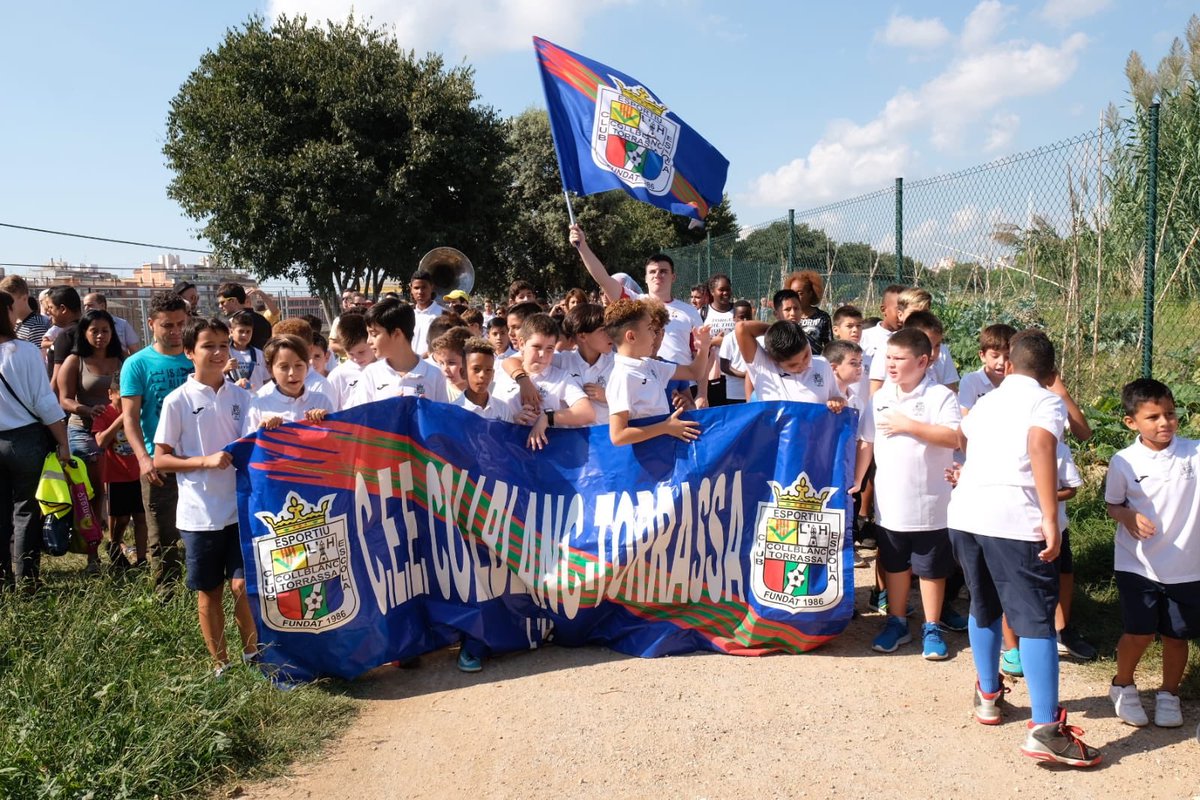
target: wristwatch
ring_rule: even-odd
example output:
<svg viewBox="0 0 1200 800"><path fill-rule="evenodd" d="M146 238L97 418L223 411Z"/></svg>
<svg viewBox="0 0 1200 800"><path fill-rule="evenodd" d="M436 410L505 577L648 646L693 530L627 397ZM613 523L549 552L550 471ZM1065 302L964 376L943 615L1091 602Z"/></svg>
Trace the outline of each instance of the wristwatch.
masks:
<svg viewBox="0 0 1200 800"><path fill-rule="evenodd" d="M548 427L555 427L555 412L548 409L544 411L548 421Z"/></svg>

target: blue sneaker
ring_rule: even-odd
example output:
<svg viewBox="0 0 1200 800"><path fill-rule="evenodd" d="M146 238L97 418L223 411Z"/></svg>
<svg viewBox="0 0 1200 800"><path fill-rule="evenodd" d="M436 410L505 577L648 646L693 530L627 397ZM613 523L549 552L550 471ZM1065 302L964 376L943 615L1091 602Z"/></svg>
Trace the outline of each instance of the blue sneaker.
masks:
<svg viewBox="0 0 1200 800"><path fill-rule="evenodd" d="M940 623L941 627L952 632L963 632L968 630L968 619L948 606L942 610Z"/></svg>
<svg viewBox="0 0 1200 800"><path fill-rule="evenodd" d="M883 629L873 642L872 649L884 653L891 653L896 651L900 645L906 644L912 641L906 620L889 615Z"/></svg>
<svg viewBox="0 0 1200 800"><path fill-rule="evenodd" d="M482 663L482 659L470 654L465 649L461 649L458 657L457 664L458 669L465 673L476 673L481 671L483 667Z"/></svg>
<svg viewBox="0 0 1200 800"><path fill-rule="evenodd" d="M1000 662L1000 671L1007 675L1015 677L1023 677L1024 674L1018 647L1003 651Z"/></svg>
<svg viewBox="0 0 1200 800"><path fill-rule="evenodd" d="M943 660L949 656L947 646L942 637L942 627L937 623L924 623L922 630L923 646L923 659L934 661Z"/></svg>

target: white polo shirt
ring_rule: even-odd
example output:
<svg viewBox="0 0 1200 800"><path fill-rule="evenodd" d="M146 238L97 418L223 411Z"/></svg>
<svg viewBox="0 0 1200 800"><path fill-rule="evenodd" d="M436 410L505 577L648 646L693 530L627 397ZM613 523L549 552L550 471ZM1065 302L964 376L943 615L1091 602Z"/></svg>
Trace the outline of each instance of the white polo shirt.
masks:
<svg viewBox="0 0 1200 800"><path fill-rule="evenodd" d="M674 375L677 365L652 358L641 359L623 356L618 353L614 357L614 364L606 392L610 415L627 411L631 420L671 413L666 394L666 390Z"/></svg>
<svg viewBox="0 0 1200 800"><path fill-rule="evenodd" d="M801 373L789 373L784 371L767 354L761 345L757 350L753 361L748 364L748 370L758 399L764 401L792 401L825 404L831 397L838 396L836 381L830 364L821 356L813 356L809 367Z"/></svg>
<svg viewBox="0 0 1200 800"><path fill-rule="evenodd" d="M581 385L591 383L605 389L607 394L607 388L614 363L615 352L611 350L600 355L594 364L590 364L575 350L557 352L552 363ZM595 424L607 424L609 412L607 403L601 403L593 400L592 403L596 416Z"/></svg>
<svg viewBox="0 0 1200 800"><path fill-rule="evenodd" d="M1057 448L1058 472L1058 489L1082 487L1083 481L1068 445L1060 437ZM1067 511L1067 500L1058 502L1058 518L1060 533L1068 528L1069 521Z"/></svg>
<svg viewBox="0 0 1200 800"><path fill-rule="evenodd" d="M310 391L306 386L301 396L293 398L282 393L275 384L270 384L267 391L261 392L254 397L249 416L249 426L252 431L259 428L264 420L273 417L280 417L285 422L297 422L305 419L305 415L309 410L318 409L331 413L337 410L328 396L323 393Z"/></svg>
<svg viewBox="0 0 1200 800"><path fill-rule="evenodd" d="M921 423L957 429L961 421L958 405L953 393L947 387L934 383L927 375L910 394L902 392L897 384L887 383L871 396L860 419L859 439L873 443L877 471L875 481L876 522L888 530L904 532L932 531L947 527L947 508L952 488L945 477L945 471L952 466L954 450L928 443L910 434L877 435L875 422L892 410Z"/></svg>
<svg viewBox="0 0 1200 800"><path fill-rule="evenodd" d="M886 350L886 344L894 332L886 328L881 324L877 324L872 327L863 329L859 343L863 350L864 374L870 375L870 368L874 362L875 356L879 355L881 360Z"/></svg>
<svg viewBox="0 0 1200 800"><path fill-rule="evenodd" d="M192 375L164 399L154 439L155 443L169 446L177 457L184 458L212 455L247 433L252 397L249 392L227 381L216 391L202 383ZM198 469L177 472L178 496L176 523L179 529L192 532L218 531L237 523L236 472L232 465L224 469Z"/></svg>
<svg viewBox="0 0 1200 800"><path fill-rule="evenodd" d="M731 368L737 371L745 373L746 365L736 341L735 335L731 332L725 335L718 353L718 358L729 360ZM744 378L737 378L729 375L725 375L726 398L730 400L746 400Z"/></svg>
<svg viewBox="0 0 1200 800"><path fill-rule="evenodd" d="M954 384L960 382L960 377L947 346L943 343L939 349L937 358L928 366L927 373L938 383L944 385ZM887 348L886 343L879 352L879 358L873 359L870 365L869 374L870 380L887 381L886 362L886 352Z"/></svg>
<svg viewBox="0 0 1200 800"><path fill-rule="evenodd" d="M465 409L485 419L509 422L513 422L513 413L509 404L499 399L493 394L489 394L486 406L479 406L469 400L464 391L451 404Z"/></svg>
<svg viewBox="0 0 1200 800"><path fill-rule="evenodd" d="M542 409L556 411L569 408L581 399L585 399L587 395L578 379L571 376L564 370L551 364L540 373L529 373L529 378L541 397ZM521 409L519 385L511 380L497 389L496 395L509 405L513 415L517 414Z"/></svg>
<svg viewBox="0 0 1200 800"><path fill-rule="evenodd" d="M1184 583L1200 580L1200 493L1197 476L1200 471L1200 442L1176 436L1168 447L1161 451L1150 450L1139 439L1113 456L1110 461L1105 490L1105 502L1127 505L1153 522L1157 532L1146 540L1136 540L1122 524L1118 526L1115 541L1114 570L1134 573L1164 584Z"/></svg>
<svg viewBox="0 0 1200 800"><path fill-rule="evenodd" d="M440 370L419 359L415 367L407 373L397 373L384 358L363 367L362 377L352 393L347 408L383 399L410 396L419 397L438 402L449 402L446 379Z"/></svg>
<svg viewBox="0 0 1200 800"><path fill-rule="evenodd" d="M970 410L975 404L979 398L999 387L993 384L982 368L963 376L959 386L958 401L961 410Z"/></svg>
<svg viewBox="0 0 1200 800"><path fill-rule="evenodd" d="M956 487L952 493L948 511L948 527L976 534L1027 541L1043 541L1040 506L1037 499L1027 444L1029 430L1034 427L1042 428L1058 438L1066 421L1061 400L1028 376L1013 374L1006 377L1001 386L981 398L962 423L961 429L967 440L966 458Z"/></svg>
<svg viewBox="0 0 1200 800"><path fill-rule="evenodd" d="M411 343L412 348L417 355L423 356L428 348L428 333L430 325L434 319L444 314L444 308L434 300L429 307L423 310L413 307L415 314L415 323L413 339Z"/></svg>
<svg viewBox="0 0 1200 800"><path fill-rule="evenodd" d="M688 303L678 299L665 304L669 317L663 340L657 354L657 358L677 364L686 365L692 363L691 335L694 328L701 327L704 323L698 311ZM642 294L639 299L658 299L648 294Z"/></svg>
<svg viewBox="0 0 1200 800"><path fill-rule="evenodd" d="M339 409L348 407L349 400L352 392L362 377L362 367L355 361L347 359L336 366L326 377L335 396L331 398Z"/></svg>

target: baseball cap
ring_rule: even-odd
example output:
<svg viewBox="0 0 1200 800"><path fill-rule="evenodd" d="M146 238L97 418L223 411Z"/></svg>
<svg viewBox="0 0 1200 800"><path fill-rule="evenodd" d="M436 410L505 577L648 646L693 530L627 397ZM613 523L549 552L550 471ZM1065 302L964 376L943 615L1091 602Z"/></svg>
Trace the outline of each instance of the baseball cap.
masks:
<svg viewBox="0 0 1200 800"><path fill-rule="evenodd" d="M470 297L466 292L460 289L456 289L443 296L443 300L448 302L457 301L465 303L469 303Z"/></svg>

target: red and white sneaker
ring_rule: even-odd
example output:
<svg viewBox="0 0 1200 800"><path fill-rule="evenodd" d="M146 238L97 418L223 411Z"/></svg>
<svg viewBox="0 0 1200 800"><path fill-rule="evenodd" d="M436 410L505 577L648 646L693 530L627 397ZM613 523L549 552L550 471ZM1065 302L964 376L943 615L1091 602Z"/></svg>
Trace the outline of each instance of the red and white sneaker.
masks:
<svg viewBox="0 0 1200 800"><path fill-rule="evenodd" d="M1027 737L1021 749L1022 753L1035 759L1063 764L1074 767L1091 767L1101 762L1101 755L1098 749L1089 746L1079 738L1085 732L1077 727L1066 725L1066 710L1060 707L1057 719L1053 723L1039 724L1029 721Z"/></svg>

